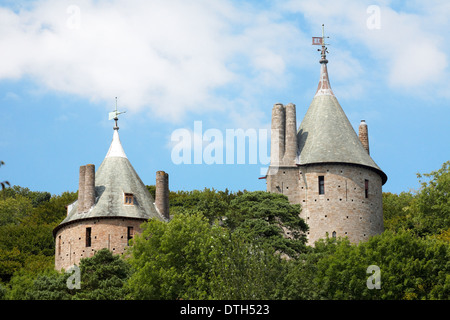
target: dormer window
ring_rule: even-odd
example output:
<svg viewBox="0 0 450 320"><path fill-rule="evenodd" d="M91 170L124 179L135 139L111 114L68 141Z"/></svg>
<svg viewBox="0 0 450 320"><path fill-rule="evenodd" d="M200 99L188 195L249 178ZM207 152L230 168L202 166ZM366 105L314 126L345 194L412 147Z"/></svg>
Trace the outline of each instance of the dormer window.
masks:
<svg viewBox="0 0 450 320"><path fill-rule="evenodd" d="M134 198L133 194L129 193L124 193L124 204L127 205L133 205L134 203Z"/></svg>

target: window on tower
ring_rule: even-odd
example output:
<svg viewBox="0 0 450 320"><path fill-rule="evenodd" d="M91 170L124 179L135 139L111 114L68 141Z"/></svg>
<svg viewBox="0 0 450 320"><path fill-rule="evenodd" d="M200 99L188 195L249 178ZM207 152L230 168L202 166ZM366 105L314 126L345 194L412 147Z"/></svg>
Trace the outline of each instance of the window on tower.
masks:
<svg viewBox="0 0 450 320"><path fill-rule="evenodd" d="M86 229L86 247L91 247L91 228L89 227L87 228Z"/></svg>
<svg viewBox="0 0 450 320"><path fill-rule="evenodd" d="M127 240L129 246L129 242L133 237L133 227L130 227L130 225L127 229Z"/></svg>
<svg viewBox="0 0 450 320"><path fill-rule="evenodd" d="M124 196L124 204L129 205L133 205L134 203L134 199L133 194L129 193L125 193Z"/></svg>
<svg viewBox="0 0 450 320"><path fill-rule="evenodd" d="M324 176L320 176L318 177L319 187L319 194L323 194L325 193L324 190Z"/></svg>
<svg viewBox="0 0 450 320"><path fill-rule="evenodd" d="M365 182L365 198L368 198L369 192L369 180L366 179Z"/></svg>

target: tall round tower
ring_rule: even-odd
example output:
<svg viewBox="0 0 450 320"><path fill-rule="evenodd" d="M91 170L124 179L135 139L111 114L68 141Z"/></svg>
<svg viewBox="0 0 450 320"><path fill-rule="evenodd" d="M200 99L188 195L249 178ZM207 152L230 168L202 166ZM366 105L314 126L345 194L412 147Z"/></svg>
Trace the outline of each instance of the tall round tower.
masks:
<svg viewBox="0 0 450 320"><path fill-rule="evenodd" d="M301 216L309 226L308 241L311 246L320 238L328 237L348 237L352 243L368 240L370 236L383 233L382 186L387 180L386 174L378 167L369 154L368 135L367 125L364 120L359 128L360 138L356 133L331 89L327 68L325 37L319 42L322 46L320 64L321 68L319 82L315 95L298 129L296 138L297 146L296 170L271 162L266 178L268 191L286 194L291 203L301 204ZM287 137L284 146L290 143Z"/></svg>
<svg viewBox="0 0 450 320"><path fill-rule="evenodd" d="M342 109L331 88L327 69L326 48L322 40L320 79L316 93L300 126L297 134L298 146L298 156L297 163L299 170L299 202L302 206L301 217L305 219L310 228L308 236L310 245L327 234L331 237L348 237L351 242L366 241L369 237L383 232L382 185L387 181L387 176L376 164L368 153L368 148L367 126L364 121L364 137L359 138Z"/></svg>

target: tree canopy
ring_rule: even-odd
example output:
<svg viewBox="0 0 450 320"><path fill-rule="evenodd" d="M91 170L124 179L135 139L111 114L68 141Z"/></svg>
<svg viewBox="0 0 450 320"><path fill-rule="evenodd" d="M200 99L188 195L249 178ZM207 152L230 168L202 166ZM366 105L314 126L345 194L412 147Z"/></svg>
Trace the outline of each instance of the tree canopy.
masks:
<svg viewBox="0 0 450 320"><path fill-rule="evenodd" d="M426 174L418 174L420 189L414 192L383 193L383 207L385 232L358 244L352 244L345 238L324 238L309 247L305 245L305 233L308 227L299 216L301 206L288 204L286 196L259 191L251 192L217 191L213 189L170 192L171 221L167 223L151 220L142 225L143 232L132 240L132 245L124 256L112 255L107 249L99 251L92 257L80 261L81 288L68 288L67 281L72 274L54 272L54 242L52 230L66 215L65 206L77 199L77 193L69 192L56 195L15 186L0 191L0 299L106 299L110 300L131 299L358 299L449 299L450 295L450 161L437 170ZM379 289L368 286L373 266L379 269ZM148 186L151 193L155 187Z"/></svg>

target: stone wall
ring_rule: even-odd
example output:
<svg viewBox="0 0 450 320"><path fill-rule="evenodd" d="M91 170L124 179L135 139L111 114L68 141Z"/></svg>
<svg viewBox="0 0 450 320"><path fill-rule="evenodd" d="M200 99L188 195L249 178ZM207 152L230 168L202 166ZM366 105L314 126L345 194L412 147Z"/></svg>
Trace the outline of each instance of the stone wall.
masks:
<svg viewBox="0 0 450 320"><path fill-rule="evenodd" d="M78 264L82 258L91 257L100 249L107 248L114 254L123 254L128 247L128 228L132 226L133 236L142 232L140 226L145 220L121 218L96 218L77 221L61 228L57 233L55 239L55 269L59 271L63 268L66 269L74 264ZM91 228L90 246L87 246L86 233L86 228Z"/></svg>
<svg viewBox="0 0 450 320"><path fill-rule="evenodd" d="M309 226L308 239L308 244L313 245L319 238L325 238L327 233L331 237L348 237L351 242L356 243L367 240L371 236L382 233L384 229L383 222L382 199L382 184L381 177L373 170L360 166L348 164L321 164L295 167L279 167L277 171L273 168L267 178L267 192L282 193L286 195L291 203L301 204L302 210L300 215ZM324 176L324 194L319 194L319 176ZM366 197L366 179L368 188Z"/></svg>

